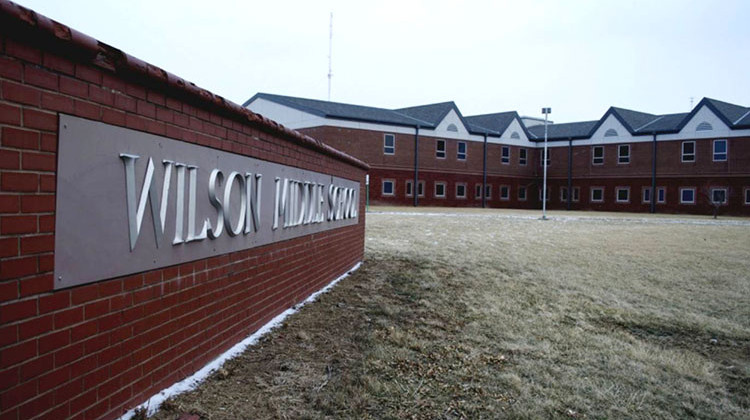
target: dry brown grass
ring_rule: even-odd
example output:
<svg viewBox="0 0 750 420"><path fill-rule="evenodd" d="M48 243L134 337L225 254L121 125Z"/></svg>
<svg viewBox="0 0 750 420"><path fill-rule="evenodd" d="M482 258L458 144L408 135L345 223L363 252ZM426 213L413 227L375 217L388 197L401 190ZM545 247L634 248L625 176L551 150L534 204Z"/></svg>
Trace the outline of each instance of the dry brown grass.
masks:
<svg viewBox="0 0 750 420"><path fill-rule="evenodd" d="M727 418L750 417L750 222L732 220L723 225L701 224L709 218L687 218L688 223L674 223L675 218L588 214L548 221L534 220L538 213L470 210L428 211L435 214L367 214L366 261L362 268L241 356L229 362L198 389L167 402L156 418L176 418L183 413L195 413L204 418L441 418L550 417Z"/></svg>

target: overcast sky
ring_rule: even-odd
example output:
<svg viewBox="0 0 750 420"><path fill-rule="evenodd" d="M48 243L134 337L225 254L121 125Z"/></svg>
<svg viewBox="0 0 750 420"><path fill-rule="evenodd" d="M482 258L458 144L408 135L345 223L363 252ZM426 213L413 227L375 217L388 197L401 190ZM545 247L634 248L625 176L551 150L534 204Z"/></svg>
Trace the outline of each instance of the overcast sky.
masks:
<svg viewBox="0 0 750 420"><path fill-rule="evenodd" d="M659 114L689 111L691 96L696 103L704 96L750 107L750 0L697 1L641 0L599 1L353 1L186 1L17 0L21 4L240 104L258 91L326 100L327 96L329 13L333 12L333 101L390 108L396 108L454 100L464 115L516 110L523 115L539 116L542 105L552 107L552 119L559 122L599 119L610 105Z"/></svg>

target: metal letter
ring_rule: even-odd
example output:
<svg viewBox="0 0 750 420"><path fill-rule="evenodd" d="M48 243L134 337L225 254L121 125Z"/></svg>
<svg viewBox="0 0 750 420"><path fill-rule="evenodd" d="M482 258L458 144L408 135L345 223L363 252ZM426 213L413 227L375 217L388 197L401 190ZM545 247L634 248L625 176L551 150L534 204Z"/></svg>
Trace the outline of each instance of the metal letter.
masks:
<svg viewBox="0 0 750 420"><path fill-rule="evenodd" d="M255 188L253 189L252 181L253 175L252 173L246 173L245 178L247 207L244 233L247 234L251 232L251 224L253 228L256 233L259 229L260 223L261 188L262 174L255 174Z"/></svg>
<svg viewBox="0 0 750 420"><path fill-rule="evenodd" d="M224 176L222 172L218 169L213 169L210 175L208 189L209 200L212 205L217 211L217 217L216 226L214 229L208 217L203 225L208 224L208 237L213 240L221 236L224 229L224 211L222 203L217 196L217 189L220 188L218 184L222 184Z"/></svg>
<svg viewBox="0 0 750 420"><path fill-rule="evenodd" d="M245 178L241 176L240 172L233 171L230 174L225 183L223 200L225 205L224 214L224 223L227 227L227 233L232 237L242 233L246 218L247 202L245 182ZM241 197L240 211L236 228L232 228L231 220L231 193L235 178L237 179L240 187Z"/></svg>
<svg viewBox="0 0 750 420"><path fill-rule="evenodd" d="M173 241L173 245L179 244L184 242L183 236L184 224L184 204L185 172L186 165L181 163L175 163L177 175L176 215L175 222L175 235Z"/></svg>
<svg viewBox="0 0 750 420"><path fill-rule="evenodd" d="M136 203L135 168L135 162L140 156L121 153L120 156L124 164L126 179L126 198L128 214L128 220L130 244L130 249L132 253L139 236L143 218L145 211L146 201L150 202L155 238L157 248L159 247L164 230L164 219L161 215L166 213L166 210L160 212L157 208L158 198L155 188L154 169L153 159L149 158L146 173L141 191L139 203ZM164 186L164 191L168 190L169 175L165 175ZM166 207L166 200L162 200L162 206Z"/></svg>
<svg viewBox="0 0 750 420"><path fill-rule="evenodd" d="M207 236L207 225L204 223L203 227L200 234L196 236L195 234L196 212L196 199L197 191L196 193L197 181L197 171L198 167L190 165L187 168L189 175L189 187L188 210L188 233L187 242L198 241L204 240Z"/></svg>

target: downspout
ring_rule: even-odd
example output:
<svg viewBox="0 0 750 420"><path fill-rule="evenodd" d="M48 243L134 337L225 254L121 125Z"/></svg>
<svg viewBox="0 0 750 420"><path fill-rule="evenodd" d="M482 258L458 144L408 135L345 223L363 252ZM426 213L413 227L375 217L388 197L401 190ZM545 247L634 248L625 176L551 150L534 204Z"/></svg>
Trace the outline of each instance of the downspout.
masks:
<svg viewBox="0 0 750 420"><path fill-rule="evenodd" d="M568 164L567 197L567 210L569 211L571 210L572 202L573 189L572 188L572 161L573 157L572 144L572 138L569 137L569 143Z"/></svg>
<svg viewBox="0 0 750 420"><path fill-rule="evenodd" d="M420 126L416 124L415 129L414 157L414 181L412 190L414 199L414 207L417 207L419 203L418 190L418 179L419 175L418 166L418 161L419 157L418 152L419 130Z"/></svg>
<svg viewBox="0 0 750 420"><path fill-rule="evenodd" d="M486 196L487 174L487 139L488 135L486 131L484 134L483 153L483 181L481 194L482 200L482 208L486 208Z"/></svg>
<svg viewBox="0 0 750 420"><path fill-rule="evenodd" d="M656 211L657 192L656 189L656 179L657 157L657 136L655 132L652 132L653 139L652 154L652 173L651 188L650 213L655 213Z"/></svg>

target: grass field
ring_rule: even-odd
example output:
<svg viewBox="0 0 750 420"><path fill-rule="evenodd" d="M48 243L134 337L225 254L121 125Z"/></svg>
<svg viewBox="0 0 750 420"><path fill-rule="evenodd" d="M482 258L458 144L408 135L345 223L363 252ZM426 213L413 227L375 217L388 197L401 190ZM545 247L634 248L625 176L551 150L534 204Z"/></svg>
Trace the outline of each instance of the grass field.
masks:
<svg viewBox="0 0 750 420"><path fill-rule="evenodd" d="M232 360L196 390L166 401L156 418L176 418L187 412L206 418L548 418L750 418L750 220L660 217L591 213L551 213L552 220L538 221L538 212L442 209L422 209L410 215L408 208L381 208L367 214L366 261L359 270L313 304L307 306L238 358Z"/></svg>

